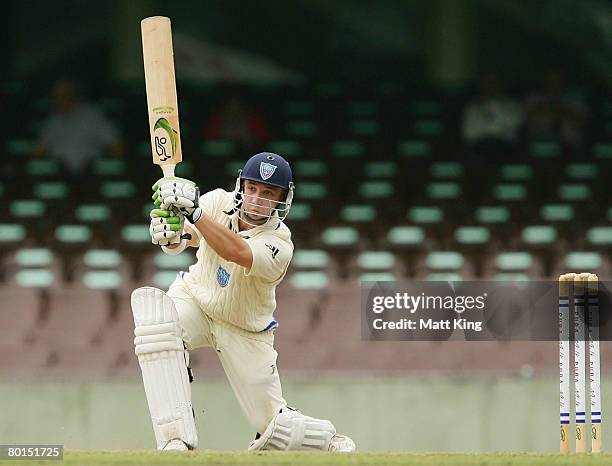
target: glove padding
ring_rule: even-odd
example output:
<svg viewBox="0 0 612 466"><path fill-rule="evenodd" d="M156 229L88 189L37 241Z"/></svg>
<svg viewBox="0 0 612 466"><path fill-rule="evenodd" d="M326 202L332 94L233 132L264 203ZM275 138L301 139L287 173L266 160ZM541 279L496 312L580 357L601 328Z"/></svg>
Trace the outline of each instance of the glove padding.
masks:
<svg viewBox="0 0 612 466"><path fill-rule="evenodd" d="M178 243L180 242L184 224L184 218L183 214L164 209L153 209L150 213L151 220L150 225L150 232L152 243L162 246Z"/></svg>
<svg viewBox="0 0 612 466"><path fill-rule="evenodd" d="M177 177L163 177L154 184L152 188L154 192L152 198L155 204L164 210L175 210L183 214L193 225L199 220L202 215L202 210L198 207L199 195L199 189L193 181Z"/></svg>

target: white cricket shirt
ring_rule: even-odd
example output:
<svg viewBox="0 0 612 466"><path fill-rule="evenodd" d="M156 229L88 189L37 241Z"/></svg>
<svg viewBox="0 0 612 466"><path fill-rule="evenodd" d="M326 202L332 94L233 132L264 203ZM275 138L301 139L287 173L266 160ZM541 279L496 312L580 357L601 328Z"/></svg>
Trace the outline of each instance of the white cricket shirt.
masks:
<svg viewBox="0 0 612 466"><path fill-rule="evenodd" d="M216 189L201 196L199 200L200 208L214 220L235 232L245 239L253 254L253 262L250 272L240 265L224 260L202 238L196 255L198 261L189 268L189 273L183 275L183 279L192 295L196 298L203 311L212 318L251 332L260 332L274 328L278 325L274 318L273 313L276 307L275 288L284 277L292 257L294 248L289 228L281 221L276 229L268 227L258 227L238 232L238 217L234 211L233 194L222 189Z"/></svg>

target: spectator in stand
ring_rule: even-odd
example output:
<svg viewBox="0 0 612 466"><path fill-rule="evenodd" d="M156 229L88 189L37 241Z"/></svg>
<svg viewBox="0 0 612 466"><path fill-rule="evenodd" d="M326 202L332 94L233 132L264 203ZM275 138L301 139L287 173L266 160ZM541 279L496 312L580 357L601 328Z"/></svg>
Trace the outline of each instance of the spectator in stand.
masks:
<svg viewBox="0 0 612 466"><path fill-rule="evenodd" d="M528 141L548 140L559 141L571 149L579 149L584 141L587 122L589 116L587 107L581 99L568 91L565 74L561 68L551 66L546 70L541 91L528 96L525 102L525 109L527 117L526 129Z"/></svg>
<svg viewBox="0 0 612 466"><path fill-rule="evenodd" d="M462 126L463 138L473 155L484 158L511 155L516 145L519 130L523 121L523 115L520 105L504 93L502 84L498 76L494 73L487 73L481 76L479 97L468 103L464 111Z"/></svg>
<svg viewBox="0 0 612 466"><path fill-rule="evenodd" d="M103 156L120 156L123 152L117 129L109 119L93 105L82 100L80 86L75 80L68 78L62 78L53 83L51 90L51 95L54 105L54 110L47 118L43 124L38 141L33 151L33 155L38 156L48 155L56 158L61 161L71 174L76 175L81 174L93 159Z"/></svg>
<svg viewBox="0 0 612 466"><path fill-rule="evenodd" d="M257 111L248 108L244 101L237 94L232 93L225 99L220 110L212 115L205 124L204 135L205 139L227 139L233 141L243 149L250 151L262 149L265 144L270 138L270 131L264 115Z"/></svg>

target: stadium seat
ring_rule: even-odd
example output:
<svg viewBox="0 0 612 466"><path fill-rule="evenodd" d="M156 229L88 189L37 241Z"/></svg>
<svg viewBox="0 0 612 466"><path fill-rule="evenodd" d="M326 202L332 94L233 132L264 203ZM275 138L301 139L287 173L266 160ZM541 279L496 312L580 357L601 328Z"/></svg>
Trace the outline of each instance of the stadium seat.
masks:
<svg viewBox="0 0 612 466"><path fill-rule="evenodd" d="M409 140L398 143L398 151L399 155L403 158L414 158L431 157L431 147L429 143L425 141L421 140Z"/></svg>
<svg viewBox="0 0 612 466"><path fill-rule="evenodd" d="M370 162L364 165L364 174L368 179L377 178L394 178L398 172L398 168L396 163L392 161L381 161L377 162Z"/></svg>
<svg viewBox="0 0 612 466"><path fill-rule="evenodd" d="M44 159L33 159L28 161L25 166L25 171L28 176L33 177L42 177L51 178L56 176L60 174L60 165L58 161L50 158Z"/></svg>
<svg viewBox="0 0 612 466"><path fill-rule="evenodd" d="M312 102L301 100L291 100L284 103L284 111L287 116L294 117L307 117L311 116L314 112L314 105Z"/></svg>
<svg viewBox="0 0 612 466"><path fill-rule="evenodd" d="M612 244L612 227L606 226L597 226L597 227L588 228L586 237L589 244L595 246L608 246Z"/></svg>
<svg viewBox="0 0 612 466"><path fill-rule="evenodd" d="M326 185L320 182L309 181L300 183L299 187L299 191L296 190L296 199L310 200L321 199L325 198L328 194L328 190Z"/></svg>
<svg viewBox="0 0 612 466"><path fill-rule="evenodd" d="M269 143L268 147L269 151L283 156L290 159L295 159L301 156L303 152L301 144L299 142L290 140L277 140Z"/></svg>
<svg viewBox="0 0 612 466"><path fill-rule="evenodd" d="M513 182L528 181L533 178L533 169L530 165L524 164L508 164L500 166L499 175L502 180Z"/></svg>
<svg viewBox="0 0 612 466"><path fill-rule="evenodd" d="M346 108L348 115L355 117L371 117L375 115L377 111L377 106L375 102L369 101L352 101L348 103Z"/></svg>
<svg viewBox="0 0 612 466"><path fill-rule="evenodd" d="M598 143L593 145L592 152L595 158L607 160L608 159L612 159L612 143Z"/></svg>
<svg viewBox="0 0 612 466"><path fill-rule="evenodd" d="M439 137L443 134L445 130L445 126L443 122L437 119L430 118L432 119L419 119L413 122L412 127L414 134L420 137L429 138L435 138Z"/></svg>
<svg viewBox="0 0 612 466"><path fill-rule="evenodd" d="M385 251L364 251L359 254L357 258L357 265L361 271L374 272L389 271L393 269L396 263L396 260L393 254Z"/></svg>
<svg viewBox="0 0 612 466"><path fill-rule="evenodd" d="M564 265L566 266L567 270L579 272L586 272L597 273L603 263L603 259L600 253L595 252L575 251L566 255L564 259Z"/></svg>
<svg viewBox="0 0 612 466"><path fill-rule="evenodd" d="M327 287L329 282L327 274L321 271L302 271L293 273L290 278L290 284L297 289L322 289Z"/></svg>
<svg viewBox="0 0 612 466"><path fill-rule="evenodd" d="M463 167L460 163L456 162L436 162L430 166L430 174L433 178L442 179L453 179L460 178L463 174Z"/></svg>
<svg viewBox="0 0 612 466"><path fill-rule="evenodd" d="M374 222L377 215L376 210L373 206L365 204L354 204L352 205L347 205L342 208L340 212L340 217L343 222L351 223L355 223Z"/></svg>
<svg viewBox="0 0 612 466"><path fill-rule="evenodd" d="M352 227L345 226L343 227L329 227L324 230L321 235L322 244L328 247L352 247L356 246L359 239L358 231Z"/></svg>
<svg viewBox="0 0 612 466"><path fill-rule="evenodd" d="M457 199L461 196L462 192L462 187L459 183L453 182L432 182L427 187L427 195L430 199L435 200L452 200Z"/></svg>
<svg viewBox="0 0 612 466"><path fill-rule="evenodd" d="M528 245L535 245L539 246L553 244L557 238L557 231L553 226L539 225L532 225L524 228L521 234L521 238L524 243Z"/></svg>
<svg viewBox="0 0 612 466"><path fill-rule="evenodd" d="M540 218L544 221L552 223L559 222L569 222L575 219L575 214L574 207L568 204L545 204L540 209Z"/></svg>
<svg viewBox="0 0 612 466"><path fill-rule="evenodd" d="M496 184L493 188L493 196L495 200L500 201L522 201L527 199L527 189L524 185L515 183L502 183L500 184Z"/></svg>
<svg viewBox="0 0 612 466"><path fill-rule="evenodd" d="M409 248L418 247L422 245L425 238L425 234L423 228L416 226L395 226L390 229L387 235L388 244L395 248Z"/></svg>
<svg viewBox="0 0 612 466"><path fill-rule="evenodd" d="M576 183L572 184L566 183L568 184L563 184L558 187L558 195L561 200L566 201L585 201L591 199L592 195L592 191L589 185L585 184L580 184Z"/></svg>
<svg viewBox="0 0 612 466"><path fill-rule="evenodd" d="M67 184L58 180L53 182L39 182L33 185L33 194L35 198L40 199L46 201L51 201L66 200L69 195L69 189Z"/></svg>
<svg viewBox="0 0 612 466"><path fill-rule="evenodd" d="M567 177L571 179L591 180L597 177L599 173L599 168L596 164L592 163L573 163L566 166L565 171Z"/></svg>
<svg viewBox="0 0 612 466"><path fill-rule="evenodd" d="M442 209L438 207L422 206L416 206L410 208L408 212L408 217L410 221L419 224L436 224L442 222L444 219L444 213Z"/></svg>
<svg viewBox="0 0 612 466"><path fill-rule="evenodd" d="M478 246L480 247L486 244L490 241L491 237L490 231L486 228L481 226L462 226L464 227L459 227L455 230L454 235L455 240L459 245L468 246Z"/></svg>
<svg viewBox="0 0 612 466"><path fill-rule="evenodd" d="M358 190L361 197L365 199L378 200L384 199L388 199L393 196L395 190L394 186L391 182L385 181L363 181L359 186Z"/></svg>
<svg viewBox="0 0 612 466"><path fill-rule="evenodd" d="M349 130L351 135L362 138L368 137L379 136L382 130L382 125L377 121L369 119L365 120L361 119L362 120L354 120L349 122Z"/></svg>
<svg viewBox="0 0 612 466"><path fill-rule="evenodd" d="M317 135L319 131L319 125L315 121L311 120L291 120L286 123L285 130L287 135L291 137L302 138L309 138L313 137Z"/></svg>
<svg viewBox="0 0 612 466"><path fill-rule="evenodd" d="M292 259L291 266L297 269L304 270L310 269L321 270L328 270L330 263L330 256L326 251L319 249L300 249L295 252Z"/></svg>
<svg viewBox="0 0 612 466"><path fill-rule="evenodd" d="M292 203L290 213L289 223L291 226L294 222L298 222L309 221L312 217L312 206L309 204L301 202Z"/></svg>
<svg viewBox="0 0 612 466"><path fill-rule="evenodd" d="M530 144L529 149L529 156L536 158L551 158L558 157L561 152L561 147L559 143L555 142L535 142Z"/></svg>
<svg viewBox="0 0 612 466"><path fill-rule="evenodd" d="M324 178L328 173L328 165L324 162L320 160L297 160L293 165L295 174L297 179L306 178ZM299 186L301 190L301 182Z"/></svg>
<svg viewBox="0 0 612 466"><path fill-rule="evenodd" d="M332 157L341 158L349 158L354 159L364 157L365 149L362 143L358 141L338 141L333 143L331 147L331 153Z"/></svg>
<svg viewBox="0 0 612 466"><path fill-rule="evenodd" d="M202 143L201 150L203 155L208 157L225 158L230 158L234 155L236 151L235 144L233 141L222 139L217 139L215 140L208 140Z"/></svg>
<svg viewBox="0 0 612 466"><path fill-rule="evenodd" d="M503 224L509 221L510 217L510 211L507 207L503 206L484 206L478 207L475 211L475 218L478 223L487 224Z"/></svg>
<svg viewBox="0 0 612 466"><path fill-rule="evenodd" d="M135 185L132 181L126 180L119 181L103 181L100 186L100 194L103 199L113 200L122 199L126 199L131 198L135 195L136 191Z"/></svg>
<svg viewBox="0 0 612 466"><path fill-rule="evenodd" d="M101 178L110 177L123 177L127 175L127 165L125 161L120 159L112 159L100 158L94 160L92 166L92 171L94 175Z"/></svg>

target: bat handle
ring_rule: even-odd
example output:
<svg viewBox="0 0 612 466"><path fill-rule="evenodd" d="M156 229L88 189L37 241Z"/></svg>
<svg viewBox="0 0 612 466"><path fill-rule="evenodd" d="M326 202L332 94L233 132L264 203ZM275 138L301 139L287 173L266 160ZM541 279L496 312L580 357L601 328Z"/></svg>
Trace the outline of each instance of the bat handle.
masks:
<svg viewBox="0 0 612 466"><path fill-rule="evenodd" d="M165 177L167 177L174 176L175 172L175 166L177 166L173 164L171 165L165 165L161 166L161 168Z"/></svg>

